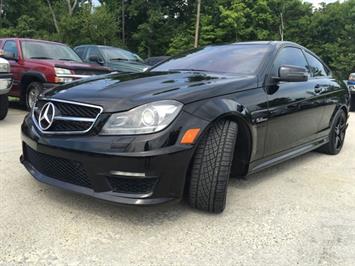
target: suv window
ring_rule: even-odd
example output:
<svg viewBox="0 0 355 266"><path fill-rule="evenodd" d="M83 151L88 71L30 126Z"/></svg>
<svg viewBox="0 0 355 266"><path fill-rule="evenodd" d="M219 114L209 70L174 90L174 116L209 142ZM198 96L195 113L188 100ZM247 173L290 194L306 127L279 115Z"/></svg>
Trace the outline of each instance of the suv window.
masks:
<svg viewBox="0 0 355 266"><path fill-rule="evenodd" d="M3 50L8 53L12 53L15 57L16 58L18 58L18 52L17 48L16 41L6 41L4 45Z"/></svg>
<svg viewBox="0 0 355 266"><path fill-rule="evenodd" d="M315 57L307 52L306 53L306 57L308 61L310 67L310 71L314 77L323 76L328 76L329 74L329 72L319 60Z"/></svg>
<svg viewBox="0 0 355 266"><path fill-rule="evenodd" d="M286 47L281 50L278 54L274 62L273 67L272 74L276 76L280 75L279 74L278 71L280 66L285 65L291 65L301 67L308 69L309 68L307 62L303 53L301 49L293 47Z"/></svg>
<svg viewBox="0 0 355 266"><path fill-rule="evenodd" d="M85 55L86 47L77 47L79 48L75 48L74 51L78 54L81 59L84 59L85 57Z"/></svg>
<svg viewBox="0 0 355 266"><path fill-rule="evenodd" d="M103 59L99 50L97 47L89 47L87 53L86 58L89 63L90 61L90 57L92 56L96 56L100 59L103 60Z"/></svg>

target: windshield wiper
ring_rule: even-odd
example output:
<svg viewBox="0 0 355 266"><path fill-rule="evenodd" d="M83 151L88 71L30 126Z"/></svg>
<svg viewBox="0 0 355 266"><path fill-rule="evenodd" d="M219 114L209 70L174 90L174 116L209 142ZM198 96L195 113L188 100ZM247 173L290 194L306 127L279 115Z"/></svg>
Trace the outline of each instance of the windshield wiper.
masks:
<svg viewBox="0 0 355 266"><path fill-rule="evenodd" d="M67 61L71 61L76 62L75 60L66 58L61 58L57 60Z"/></svg>
<svg viewBox="0 0 355 266"><path fill-rule="evenodd" d="M114 58L110 59L110 61L129 61L129 59L119 58Z"/></svg>
<svg viewBox="0 0 355 266"><path fill-rule="evenodd" d="M30 59L54 59L49 57L45 57L43 56L44 57L39 56L37 57L30 57Z"/></svg>
<svg viewBox="0 0 355 266"><path fill-rule="evenodd" d="M208 72L210 71L199 69L191 69L193 68L189 69L188 68L184 69L170 69L167 71L173 71L171 72L178 71L189 71L204 72Z"/></svg>

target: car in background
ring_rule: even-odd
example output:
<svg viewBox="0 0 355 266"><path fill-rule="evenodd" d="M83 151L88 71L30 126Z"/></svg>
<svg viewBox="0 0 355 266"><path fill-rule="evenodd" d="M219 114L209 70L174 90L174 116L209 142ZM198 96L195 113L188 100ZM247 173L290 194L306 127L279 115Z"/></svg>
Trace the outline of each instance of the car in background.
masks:
<svg viewBox="0 0 355 266"><path fill-rule="evenodd" d="M38 96L45 88L49 88L57 85L67 83L82 78L100 74L105 74L111 72L108 68L100 66L83 63L79 56L69 47L65 44L40 40L17 38L4 38L0 40L0 48L4 52L3 57L10 62L11 70L13 77L13 85L9 93L9 96L17 97L30 109L34 104Z"/></svg>
<svg viewBox="0 0 355 266"><path fill-rule="evenodd" d="M81 45L74 48L74 50L80 57L83 61L92 64L96 64L107 67L115 71L122 72L136 73L137 72L144 72L149 66L144 63L144 62L138 55L126 50L119 48L109 46L97 45Z"/></svg>
<svg viewBox="0 0 355 266"><path fill-rule="evenodd" d="M0 58L0 120L2 120L6 117L8 110L8 95L7 95L11 87L12 80L12 76L10 72L10 65L8 61L2 58Z"/></svg>
<svg viewBox="0 0 355 266"><path fill-rule="evenodd" d="M146 61L144 61L147 65L152 66L153 66L166 60L170 58L170 56L157 56L155 57L150 57L144 60Z"/></svg>
<svg viewBox="0 0 355 266"><path fill-rule="evenodd" d="M351 93L352 98L351 103L351 110L355 110L355 73L351 73L349 76L347 83L349 89Z"/></svg>

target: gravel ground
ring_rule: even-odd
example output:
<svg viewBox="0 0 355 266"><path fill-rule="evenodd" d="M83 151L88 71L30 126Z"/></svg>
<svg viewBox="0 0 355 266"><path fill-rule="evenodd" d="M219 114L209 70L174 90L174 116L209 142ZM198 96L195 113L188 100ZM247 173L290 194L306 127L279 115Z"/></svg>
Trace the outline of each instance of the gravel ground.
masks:
<svg viewBox="0 0 355 266"><path fill-rule="evenodd" d="M231 180L228 193L227 209L220 215L212 215L190 209L186 203L153 207L122 207L53 188L35 181L19 162L21 152L20 125L25 112L11 108L8 118L0 123L0 265L16 264L105 265L239 265L355 265L355 116L351 117L346 143L341 154L335 157L315 153L311 153L251 176L246 180Z"/></svg>

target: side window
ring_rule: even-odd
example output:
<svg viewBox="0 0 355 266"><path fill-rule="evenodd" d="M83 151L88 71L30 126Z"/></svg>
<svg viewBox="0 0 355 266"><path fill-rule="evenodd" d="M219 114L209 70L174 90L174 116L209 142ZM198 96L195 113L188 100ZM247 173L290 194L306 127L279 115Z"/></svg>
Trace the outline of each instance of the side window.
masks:
<svg viewBox="0 0 355 266"><path fill-rule="evenodd" d="M290 65L302 67L308 69L308 65L303 53L300 49L292 47L286 47L281 50L278 54L274 62L273 67L272 74L275 76L279 76L278 71L280 66L285 65Z"/></svg>
<svg viewBox="0 0 355 266"><path fill-rule="evenodd" d="M17 59L18 57L18 53L17 46L15 41L6 41L4 45L3 50L8 53L12 53Z"/></svg>
<svg viewBox="0 0 355 266"><path fill-rule="evenodd" d="M314 77L324 76L328 76L329 74L329 72L319 60L315 57L307 52L305 53L308 61L310 67L310 71Z"/></svg>
<svg viewBox="0 0 355 266"><path fill-rule="evenodd" d="M103 60L103 59L100 53L98 48L96 47L89 47L87 53L86 57L88 62L89 60L90 62L90 57L93 56L95 56L101 60Z"/></svg>
<svg viewBox="0 0 355 266"><path fill-rule="evenodd" d="M75 51L79 56L82 60L83 59L85 58L85 49L87 48L83 47L79 47L75 49Z"/></svg>

